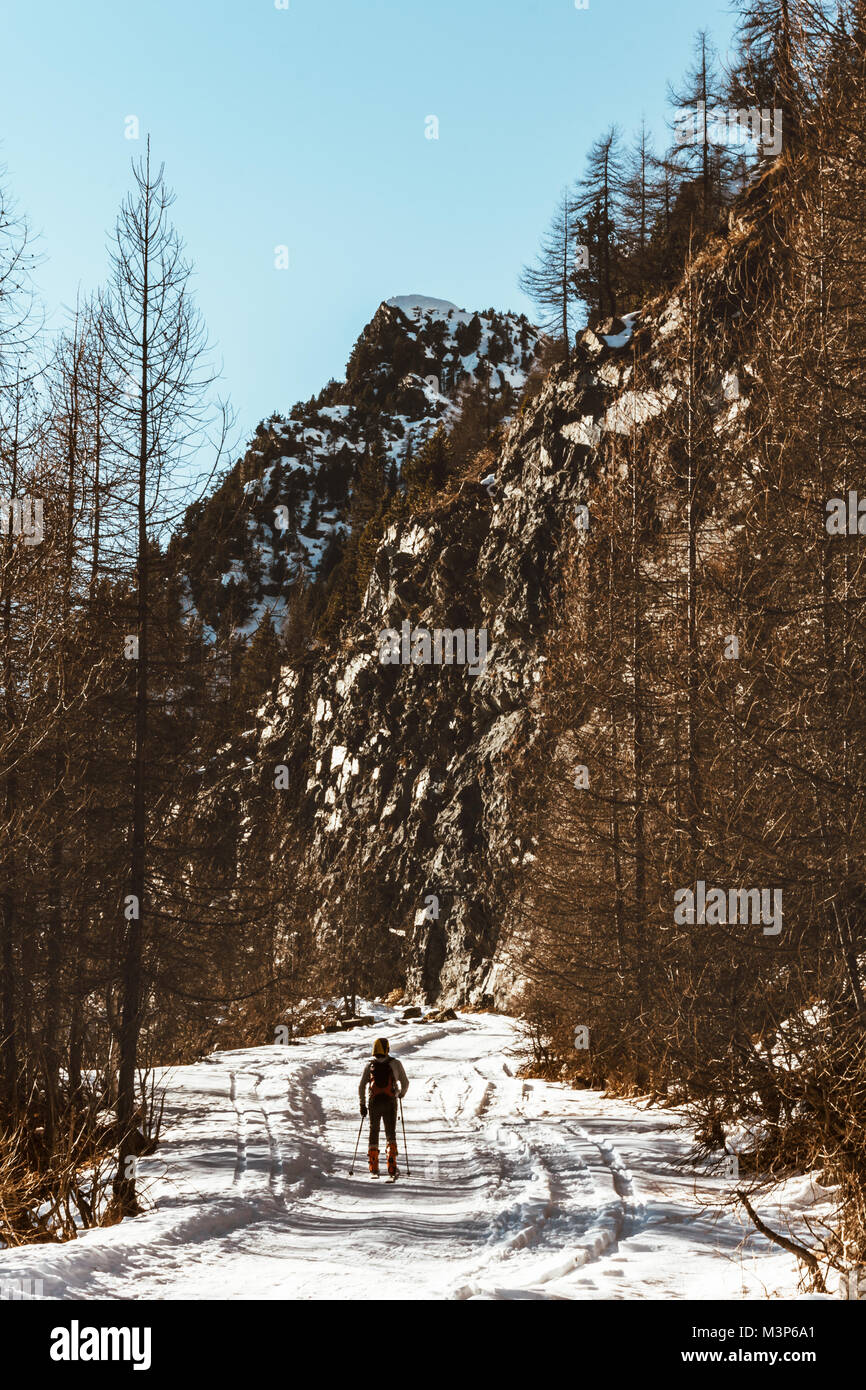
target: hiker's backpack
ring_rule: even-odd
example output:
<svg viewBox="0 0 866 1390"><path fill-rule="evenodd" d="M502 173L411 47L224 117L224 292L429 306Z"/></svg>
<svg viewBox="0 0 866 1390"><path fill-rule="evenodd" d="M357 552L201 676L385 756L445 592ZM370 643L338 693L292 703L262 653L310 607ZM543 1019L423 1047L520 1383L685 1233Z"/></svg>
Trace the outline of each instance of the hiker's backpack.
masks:
<svg viewBox="0 0 866 1390"><path fill-rule="evenodd" d="M388 1058L374 1058L371 1065L370 1088L370 1099L378 1095L386 1095L393 1098L395 1094L393 1072Z"/></svg>

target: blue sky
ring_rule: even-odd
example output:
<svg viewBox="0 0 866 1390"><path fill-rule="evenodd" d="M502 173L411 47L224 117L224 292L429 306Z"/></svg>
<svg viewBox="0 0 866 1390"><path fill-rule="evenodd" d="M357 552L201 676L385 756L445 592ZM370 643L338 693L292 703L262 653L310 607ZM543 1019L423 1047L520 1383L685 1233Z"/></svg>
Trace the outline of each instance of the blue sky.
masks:
<svg viewBox="0 0 866 1390"><path fill-rule="evenodd" d="M107 235L147 132L177 194L174 216L196 266L195 293L224 366L223 388L235 406L241 438L273 410L285 411L342 372L353 341L382 299L412 291L453 300L462 307L532 310L516 286L520 267L532 255L562 186L580 174L588 145L613 120L628 134L642 117L663 133L667 79L679 80L689 61L694 31L707 26L724 53L732 29L728 0L590 0L586 11L571 0L289 0L285 10L270 0L79 0L6 0L2 24L3 80L0 90L0 155L11 191L41 237L40 290L51 316L105 279ZM138 116L142 139L125 139L125 119ZM274 248L289 247L289 270L275 269ZM428 116L439 118L439 140L424 138Z"/></svg>

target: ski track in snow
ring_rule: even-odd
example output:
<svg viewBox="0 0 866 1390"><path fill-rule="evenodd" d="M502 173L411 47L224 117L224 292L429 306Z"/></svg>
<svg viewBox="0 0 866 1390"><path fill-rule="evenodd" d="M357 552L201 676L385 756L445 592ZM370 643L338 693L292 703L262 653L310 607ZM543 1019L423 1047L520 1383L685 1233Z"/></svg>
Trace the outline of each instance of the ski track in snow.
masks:
<svg viewBox="0 0 866 1390"><path fill-rule="evenodd" d="M796 1291L794 1262L751 1230L723 1203L727 1184L691 1163L689 1136L677 1114L515 1075L521 1060L515 1021L496 1015L466 1015L442 1025L402 1024L385 1006L367 1005L377 1023L351 1032L305 1038L296 1046L266 1046L223 1053L168 1073L165 1123L159 1152L138 1165L147 1212L132 1221L86 1233L72 1243L0 1251L0 1279L42 1279L45 1297L56 1299L432 1299L757 1298ZM410 1173L398 1124L401 1178L395 1185L370 1182L366 1169L366 1133L362 1133L354 1177L348 1174L358 1130L357 1083L374 1036L386 1031L410 1078L405 1106Z"/></svg>

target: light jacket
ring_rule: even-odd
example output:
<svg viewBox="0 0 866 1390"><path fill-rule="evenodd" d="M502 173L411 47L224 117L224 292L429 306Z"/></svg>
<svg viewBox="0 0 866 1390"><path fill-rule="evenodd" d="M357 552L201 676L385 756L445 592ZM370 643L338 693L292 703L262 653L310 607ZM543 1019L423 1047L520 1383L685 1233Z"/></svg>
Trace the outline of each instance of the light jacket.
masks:
<svg viewBox="0 0 866 1390"><path fill-rule="evenodd" d="M371 1058L366 1064L363 1071L359 1087L359 1098L362 1105L367 1106L367 1090L371 1082L372 1068L373 1061L386 1060L390 1065L395 1084L395 1094L401 1097L407 1093L409 1082L401 1062L395 1057L389 1054L386 1058Z"/></svg>

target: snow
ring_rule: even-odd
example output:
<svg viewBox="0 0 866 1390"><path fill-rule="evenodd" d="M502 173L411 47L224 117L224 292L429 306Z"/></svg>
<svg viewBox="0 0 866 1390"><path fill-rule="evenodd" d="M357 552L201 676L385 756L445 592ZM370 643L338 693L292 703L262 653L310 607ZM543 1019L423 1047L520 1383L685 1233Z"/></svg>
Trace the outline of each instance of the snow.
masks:
<svg viewBox="0 0 866 1390"><path fill-rule="evenodd" d="M164 1134L157 1154L138 1162L147 1211L137 1219L90 1231L65 1244L29 1246L0 1252L0 1279L40 1279L49 1299L657 1299L795 1297L796 1262L720 1203L732 1184L690 1158L689 1136L678 1113L520 1077L517 1024L492 1014L459 1014L454 1023L400 1024L393 1010L363 1002L359 1011L375 1015L375 1025L344 1034L314 1035L293 1046L268 1045L221 1053L164 1074L167 1092ZM386 1033L411 1078L405 1108L410 1166L396 1185L371 1182L365 1171L363 1135L354 1177L348 1173L358 1128L357 1081L375 1036ZM813 1212L809 1200L827 1195L803 1178L794 1182L793 1206ZM758 1202L763 1218L780 1227L779 1210Z"/></svg>
<svg viewBox="0 0 866 1390"><path fill-rule="evenodd" d="M388 306L397 308L405 313L410 313L414 310L427 311L445 315L454 314L459 315L464 313L452 302L423 295L414 295L396 296L386 300Z"/></svg>
<svg viewBox="0 0 866 1390"><path fill-rule="evenodd" d="M627 345L633 335L636 320L639 316L639 312L634 312L622 316L622 320L625 325L624 329L619 334L601 335L602 339L609 348L618 349Z"/></svg>

